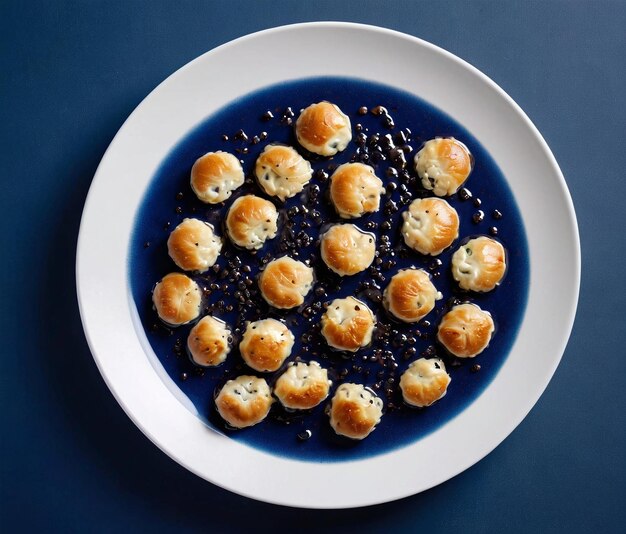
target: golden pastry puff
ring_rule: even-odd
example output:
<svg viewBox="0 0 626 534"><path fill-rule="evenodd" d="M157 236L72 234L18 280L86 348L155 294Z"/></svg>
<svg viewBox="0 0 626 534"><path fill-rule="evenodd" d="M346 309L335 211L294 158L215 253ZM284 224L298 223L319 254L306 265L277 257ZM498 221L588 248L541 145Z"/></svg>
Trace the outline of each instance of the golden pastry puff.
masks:
<svg viewBox="0 0 626 534"><path fill-rule="evenodd" d="M434 192L438 196L448 196L454 194L467 179L472 169L472 160L470 152L464 144L453 138L437 138L428 140L416 155L414 160L415 168L422 182L423 187Z"/></svg>
<svg viewBox="0 0 626 534"><path fill-rule="evenodd" d="M452 256L452 275L462 289L483 292L491 291L502 281L506 271L506 255L503 245L495 240L485 236L481 236L470 240L458 248Z"/></svg>
<svg viewBox="0 0 626 534"><path fill-rule="evenodd" d="M368 268L374 260L376 249L376 242L374 234L363 231L353 224L337 224L330 227L320 238L321 257L327 266L333 271L341 276L351 276Z"/></svg>
<svg viewBox="0 0 626 534"><path fill-rule="evenodd" d="M422 254L436 256L449 247L459 234L459 216L455 209L446 201L439 198L431 197L427 198L414 200L402 215L404 220L401 231L406 245Z"/></svg>
<svg viewBox="0 0 626 534"><path fill-rule="evenodd" d="M274 387L274 393L284 407L295 410L304 410L311 409L318 405L327 398L331 382L328 379L327 370L321 367L319 363L312 361L308 363L300 362L290 365L287 369L278 379Z"/></svg>
<svg viewBox="0 0 626 534"><path fill-rule="evenodd" d="M430 359L420 358L410 364L406 371L402 375L400 381L400 386L403 398L406 403L412 406L421 407L426 407L431 405L438 400L445 396L449 384L451 379L447 373L443 361L439 359Z"/></svg>
<svg viewBox="0 0 626 534"><path fill-rule="evenodd" d="M442 299L442 295L434 286L429 275L422 269L409 268L400 271L392 277L383 294L384 307L393 315L402 321L409 323L414 323L419 321L434 309L436 300Z"/></svg>
<svg viewBox="0 0 626 534"><path fill-rule="evenodd" d="M360 217L366 213L372 213L378 211L380 203L380 195L384 193L383 182L376 176L373 167L360 163L347 163L339 166L331 176L330 198L339 216L347 219Z"/></svg>
<svg viewBox="0 0 626 534"><path fill-rule="evenodd" d="M224 361L231 349L229 339L231 333L224 321L210 316L205 316L191 329L187 341L187 346L190 356L195 364L206 367L219 365Z"/></svg>
<svg viewBox="0 0 626 534"><path fill-rule="evenodd" d="M294 336L284 323L274 319L270 318L248 323L239 347L241 355L248 366L257 371L262 372L277 371L290 354L295 340Z"/></svg>
<svg viewBox="0 0 626 534"><path fill-rule="evenodd" d="M345 383L340 385L332 399L330 413L330 423L336 434L357 440L364 439L373 431L382 418L383 401L370 390L359 384Z"/></svg>
<svg viewBox="0 0 626 534"><path fill-rule="evenodd" d="M221 151L208 153L196 160L191 171L191 188L199 199L204 203L215 204L222 202L231 196L232 192L244 183L244 173L240 161L232 154Z"/></svg>
<svg viewBox="0 0 626 534"><path fill-rule="evenodd" d="M177 266L186 271L197 271L201 273L206 271L215 264L220 253L222 245L222 239L215 235L213 226L206 222L193 218L185 218L170 234L167 243L169 255Z"/></svg>
<svg viewBox="0 0 626 534"><path fill-rule="evenodd" d="M324 101L310 105L304 109L296 121L295 130L298 141L304 148L316 154L324 156L331 156L344 150L352 139L351 123L349 117L343 113L339 107L329 102Z"/></svg>
<svg viewBox="0 0 626 534"><path fill-rule="evenodd" d="M269 412L273 401L270 389L265 379L253 376L243 375L227 382L222 388L215 400L216 407L221 417L231 426L235 428L243 428L255 425L263 420Z"/></svg>
<svg viewBox="0 0 626 534"><path fill-rule="evenodd" d="M489 312L483 310L475 304L461 304L454 307L443 316L439 325L437 337L446 350L457 357L466 358L472 358L484 351L489 344L495 328L493 320Z"/></svg>
<svg viewBox="0 0 626 534"><path fill-rule="evenodd" d="M170 273L163 277L155 286L152 297L155 308L160 319L167 324L174 327L191 322L199 316L201 304L201 292L197 284L191 279L185 275L180 273Z"/></svg>
<svg viewBox="0 0 626 534"><path fill-rule="evenodd" d="M271 306L281 309L289 309L300 305L304 302L304 298L310 290L313 284L313 269L303 263L286 256L271 261L262 272L259 277L259 286L262 296Z"/></svg>
<svg viewBox="0 0 626 534"><path fill-rule="evenodd" d="M367 305L353 297L334 299L329 305L321 320L322 326L321 333L330 347L340 350L354 352L370 344L376 320L374 315Z"/></svg>
<svg viewBox="0 0 626 534"><path fill-rule="evenodd" d="M278 213L273 203L254 195L245 195L236 199L229 209L226 221L227 232L232 242L241 247L253 250L262 248L266 240L274 238L277 232L277 225Z"/></svg>
<svg viewBox="0 0 626 534"><path fill-rule="evenodd" d="M256 161L255 174L261 188L270 196L275 196L284 201L302 191L304 187L310 180L312 176L312 169L310 163L306 160L292 147L280 145L267 145Z"/></svg>

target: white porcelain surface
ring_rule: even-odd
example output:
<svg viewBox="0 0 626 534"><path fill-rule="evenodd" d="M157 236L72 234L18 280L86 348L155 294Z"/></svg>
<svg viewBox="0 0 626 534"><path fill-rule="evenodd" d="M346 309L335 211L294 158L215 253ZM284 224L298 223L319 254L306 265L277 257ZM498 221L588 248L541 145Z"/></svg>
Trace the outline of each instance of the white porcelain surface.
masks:
<svg viewBox="0 0 626 534"><path fill-rule="evenodd" d="M190 62L158 86L134 111L114 138L96 173L84 209L77 251L77 286L82 322L95 360L107 384L130 418L156 445L182 465L203 478L239 494L274 503L315 508L342 508L385 502L423 491L460 473L490 452L518 425L542 394L562 356L574 318L580 278L580 251L575 215L565 181L546 143L520 108L491 80L455 56L417 38L372 26L326 22L282 27L250 35L224 45ZM443 110L467 128L487 149L508 179L524 218L530 249L531 280L527 311L512 352L493 382L464 412L416 443L389 453L358 461L323 463L301 462L270 455L230 439L208 428L192 413L193 408L159 367L142 332L135 329L136 313L128 287L127 266L130 234L138 205L159 164L177 142L203 119L238 96L279 81L319 75L353 76L385 83L413 93Z"/></svg>

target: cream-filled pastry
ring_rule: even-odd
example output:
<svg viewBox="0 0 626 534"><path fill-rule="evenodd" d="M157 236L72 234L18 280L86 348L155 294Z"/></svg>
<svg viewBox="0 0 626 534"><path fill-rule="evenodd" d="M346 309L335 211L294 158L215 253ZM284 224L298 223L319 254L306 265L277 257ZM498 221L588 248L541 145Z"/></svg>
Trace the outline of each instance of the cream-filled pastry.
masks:
<svg viewBox="0 0 626 534"><path fill-rule="evenodd" d="M154 306L160 319L167 324L174 327L191 322L199 316L201 304L201 292L196 282L184 274L178 273L170 273L163 277L156 285L153 291L152 298Z"/></svg>
<svg viewBox="0 0 626 534"><path fill-rule="evenodd" d="M262 296L271 306L281 309L288 309L301 305L313 284L313 269L302 262L293 259L287 256L283 256L270 262L261 273L259 277L259 286Z"/></svg>
<svg viewBox="0 0 626 534"><path fill-rule="evenodd" d="M351 276L368 268L374 260L376 249L375 235L361 230L353 224L337 224L332 226L320 236L321 256L326 265L333 271L341 276Z"/></svg>
<svg viewBox="0 0 626 534"><path fill-rule="evenodd" d="M304 187L310 180L312 176L312 169L310 163L306 160L292 147L273 144L275 145L267 145L256 161L255 174L259 184L266 194L278 197L282 202L302 191Z"/></svg>
<svg viewBox="0 0 626 534"><path fill-rule="evenodd" d="M339 216L343 218L357 218L367 213L378 212L381 194L384 193L383 182L375 174L374 170L371 166L360 163L346 163L338 167L331 176L330 198Z"/></svg>
<svg viewBox="0 0 626 534"><path fill-rule="evenodd" d="M324 101L312 104L303 110L296 122L295 131L298 142L306 149L316 154L324 156L332 156L344 150L352 139L351 123L349 117L343 113L339 107L329 102Z"/></svg>
<svg viewBox="0 0 626 534"><path fill-rule="evenodd" d="M485 236L481 236L470 240L456 250L452 257L452 275L462 289L483 292L491 291L502 281L506 271L506 254L503 245L495 240Z"/></svg>
<svg viewBox="0 0 626 534"><path fill-rule="evenodd" d="M402 215L404 221L401 230L402 235L407 246L423 254L436 256L449 247L459 234L459 216L455 209L446 201L440 198L428 197L430 198L417 199L413 201Z"/></svg>
<svg viewBox="0 0 626 534"><path fill-rule="evenodd" d="M270 372L278 370L291 353L295 338L285 324L275 319L270 318L248 323L239 347L241 355L246 364L253 369L260 372Z"/></svg>
<svg viewBox="0 0 626 534"><path fill-rule="evenodd" d="M445 396L449 384L451 379L447 373L443 361L439 359L430 359L420 358L410 364L406 371L402 375L400 381L400 387L404 401L411 406L422 407L426 407L431 405L438 400Z"/></svg>
<svg viewBox="0 0 626 534"><path fill-rule="evenodd" d="M442 295L434 286L428 273L422 269L409 268L400 271L392 277L383 294L384 307L393 315L402 321L410 323L418 322L434 309L436 300L442 299Z"/></svg>
<svg viewBox="0 0 626 534"><path fill-rule="evenodd" d="M490 313L473 304L468 303L455 306L443 316L439 325L437 337L446 350L457 357L466 358L472 358L484 351L489 344L495 329L494 323Z"/></svg>
<svg viewBox="0 0 626 534"><path fill-rule="evenodd" d="M253 376L242 375L225 383L215 400L216 407L221 417L231 426L235 428L243 428L253 426L265 419L273 402L270 389L265 379Z"/></svg>
<svg viewBox="0 0 626 534"><path fill-rule="evenodd" d="M169 255L177 266L186 271L197 271L201 273L206 271L215 264L222 248L222 240L214 232L213 226L206 222L193 218L185 218L170 234L167 243Z"/></svg>
<svg viewBox="0 0 626 534"><path fill-rule="evenodd" d="M220 365L226 358L231 349L230 344L230 337L231 333L225 322L212 316L205 316L191 329L187 341L187 347L192 360L198 365L207 367Z"/></svg>
<svg viewBox="0 0 626 534"><path fill-rule="evenodd" d="M244 184L244 173L240 161L232 154L221 151L208 153L196 160L191 171L191 188L199 199L204 203L216 204L224 201L230 197L233 191Z"/></svg>
<svg viewBox="0 0 626 534"><path fill-rule="evenodd" d="M312 361L308 363L302 362L291 364L277 380L274 387L274 393L284 407L289 409L298 410L303 410L310 409L318 405L327 398L331 382L329 381L327 370L321 367L319 363Z"/></svg>
<svg viewBox="0 0 626 534"><path fill-rule="evenodd" d="M274 238L277 232L277 225L278 213L273 203L269 201L254 195L245 195L236 199L229 209L226 219L226 226L228 234L232 242L241 247L253 250L262 248L266 240Z"/></svg>
<svg viewBox="0 0 626 534"><path fill-rule="evenodd" d="M330 423L336 434L360 441L369 435L380 421L382 417L383 401L370 390L359 384L345 383L339 386L331 401L330 418Z"/></svg>
<svg viewBox="0 0 626 534"><path fill-rule="evenodd" d="M370 344L376 320L374 314L366 304L353 297L334 299L329 305L321 320L322 327L321 332L329 346L338 350L354 352Z"/></svg>
<svg viewBox="0 0 626 534"><path fill-rule="evenodd" d="M469 176L473 164L470 152L464 144L453 138L435 138L426 142L416 155L414 160L415 168L421 180L423 187L431 191L438 196L448 196L456 193Z"/></svg>

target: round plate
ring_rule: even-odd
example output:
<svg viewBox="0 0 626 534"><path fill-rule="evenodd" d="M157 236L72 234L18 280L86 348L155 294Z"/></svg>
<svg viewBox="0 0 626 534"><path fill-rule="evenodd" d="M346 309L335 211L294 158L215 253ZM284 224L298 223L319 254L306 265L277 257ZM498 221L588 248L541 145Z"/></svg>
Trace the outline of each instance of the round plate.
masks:
<svg viewBox="0 0 626 534"><path fill-rule="evenodd" d="M313 508L345 508L386 502L423 491L460 473L489 453L519 424L541 395L561 359L574 319L580 279L580 250L575 214L566 184L555 160L540 134L515 102L483 74L455 56L417 38L381 28L352 24L327 22L280 27L237 39L197 58L164 81L134 111L114 138L96 173L84 209L77 249L77 288L82 321L94 359L113 394L131 419L157 446L190 471L231 491L267 502ZM458 416L419 441L389 453L357 461L321 463L295 461L261 452L208 429L171 391L175 388L150 360L150 349L134 324L136 312L128 286L128 251L134 216L145 191L162 160L184 135L209 115L239 96L281 81L321 75L355 77L381 82L411 92L451 115L481 142L506 176L525 221L530 257L530 287L526 314L511 353L494 380L478 398ZM438 462L431 461L435 450Z"/></svg>

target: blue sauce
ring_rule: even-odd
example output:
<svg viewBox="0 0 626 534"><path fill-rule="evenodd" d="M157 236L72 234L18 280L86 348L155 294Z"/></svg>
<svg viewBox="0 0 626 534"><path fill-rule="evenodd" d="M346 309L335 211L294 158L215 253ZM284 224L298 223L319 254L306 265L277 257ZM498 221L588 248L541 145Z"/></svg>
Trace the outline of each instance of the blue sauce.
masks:
<svg viewBox="0 0 626 534"><path fill-rule="evenodd" d="M195 406L204 422L237 440L276 455L311 461L343 461L380 454L414 442L449 421L475 400L496 375L511 349L525 310L529 280L528 250L522 219L507 182L488 153L470 133L445 114L412 95L380 84L345 78L315 78L276 85L238 99L196 127L167 155L148 189L137 215L130 248L129 279L135 304L149 341L166 371ZM300 149L317 172L303 193L280 205L279 234L256 254L234 248L227 240L218 261L219 270L192 276L207 293L204 313L212 313L229 323L236 342L225 363L217 368L200 369L192 364L184 348L191 324L172 330L161 324L151 304L151 288L166 273L178 270L167 254L166 242L170 231L185 217L197 217L213 223L219 234L226 235L222 225L228 207L237 196L250 193L265 196L253 180L254 160L270 141L296 146L289 107L298 115L300 109L320 100L335 102L351 118L354 138L346 151L330 159L313 156ZM286 319L297 340L288 362L298 358L318 361L329 370L334 389L343 381L361 383L374 388L386 403L386 413L374 433L359 443L334 435L324 410L328 400L308 414L287 413L276 402L267 420L254 427L239 431L227 429L213 406L214 393L227 379L243 374L257 374L244 365L236 345L245 321L269 316ZM341 221L330 206L326 195L329 183L323 173L353 158L372 164L387 187L393 181L397 189L382 198L380 212L353 221L364 230L376 232L379 250L383 235L389 236L391 254L381 254L382 263L375 270L342 280L320 264L316 241L321 225ZM412 168L413 157L423 142L436 136L452 136L466 143L476 162L465 187L471 191L471 199L464 190L447 199L460 215L460 238L436 260L407 249L399 233L402 212L411 199L426 196ZM412 265L430 270L435 284L445 297L419 325L397 324L374 301L378 290L364 291L362 281L374 281L382 290L395 271ZM256 281L259 263L287 252L301 260L313 259L318 287L326 288L326 296L317 297L312 290L303 308L287 313L270 309L258 295ZM450 275L450 257L463 239L492 232L507 247L509 269L502 284L487 295L461 292ZM354 294L366 302L379 318L379 329L372 346L348 357L329 351L319 333L322 302ZM462 360L448 356L436 342L436 327L442 314L455 302L468 300L491 312L498 328L487 350L474 359ZM242 160L248 181L222 206L205 205L196 198L189 186L190 169L195 160L207 151L231 151ZM398 386L400 375L411 362L422 355L443 357L452 380L446 396L428 409L413 409L403 405ZM406 145L407 174L395 177L389 160L377 159L369 143L374 133L393 135L396 143ZM293 246L285 226L290 218L296 235L302 230L312 238ZM237 291L249 290L251 306L238 313ZM250 265L251 273L231 282L240 265ZM396 125L383 115L371 112L379 105L385 106ZM310 213L294 215L290 207L307 205ZM369 138L359 147L358 130ZM271 385L280 371L265 375ZM410 138L403 144L400 131ZM269 110L274 118L262 117ZM382 274L384 281L374 279Z"/></svg>

